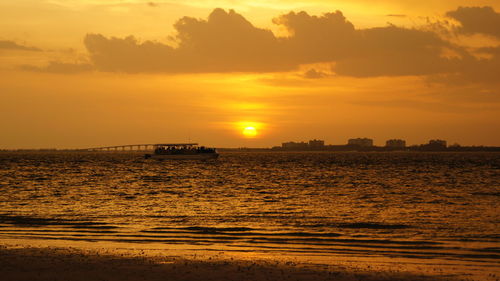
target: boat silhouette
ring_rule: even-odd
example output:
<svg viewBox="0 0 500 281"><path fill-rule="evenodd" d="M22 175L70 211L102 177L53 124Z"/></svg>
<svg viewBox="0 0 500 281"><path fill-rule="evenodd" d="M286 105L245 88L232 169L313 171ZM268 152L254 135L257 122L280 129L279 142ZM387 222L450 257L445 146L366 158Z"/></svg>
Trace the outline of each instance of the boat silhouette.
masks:
<svg viewBox="0 0 500 281"><path fill-rule="evenodd" d="M196 143L176 143L172 144L154 144L154 150L152 154L145 154L146 159L153 158L151 159L168 160L199 160L214 159L218 158L219 154L217 153L215 148L209 148L204 146L200 146Z"/></svg>

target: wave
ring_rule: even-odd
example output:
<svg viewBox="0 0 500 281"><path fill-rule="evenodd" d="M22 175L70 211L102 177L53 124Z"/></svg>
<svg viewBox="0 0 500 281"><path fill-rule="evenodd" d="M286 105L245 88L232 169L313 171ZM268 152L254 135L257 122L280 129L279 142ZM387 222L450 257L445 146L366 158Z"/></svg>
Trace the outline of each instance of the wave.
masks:
<svg viewBox="0 0 500 281"><path fill-rule="evenodd" d="M108 229L119 228L116 226L108 225L108 224L100 222L74 220L47 218L43 218L30 216L10 215L2 214L0 217L0 224L9 224L19 226L31 227L56 226L67 226L75 228L87 228Z"/></svg>
<svg viewBox="0 0 500 281"><path fill-rule="evenodd" d="M445 241L427 240L414 240L368 237L357 237L334 232L308 231L280 231L239 226L217 227L197 225L184 227L155 227L139 229L135 229L124 227L117 227L98 222L55 219L41 218L25 216L0 215L0 223L9 223L0 228L0 237L11 238L101 242L178 244L206 247L208 249L221 249L235 251L253 251L294 252L315 255L328 255L332 254L351 255L403 257L420 258L433 258L459 260L470 260L479 261L500 259L500 247L471 244L461 245ZM368 227L387 227L387 224L375 225L368 224ZM354 224L354 228L367 226Z"/></svg>
<svg viewBox="0 0 500 281"><path fill-rule="evenodd" d="M330 228L332 227L337 228L360 229L407 229L412 227L413 226L402 224L387 224L383 223L361 222L355 222L353 223L332 223L334 224L328 223L327 224L323 223L306 225L302 225L300 226L311 228L321 228L326 227Z"/></svg>
<svg viewBox="0 0 500 281"><path fill-rule="evenodd" d="M471 195L484 196L493 196L498 197L500 196L500 192L475 192L471 193Z"/></svg>
<svg viewBox="0 0 500 281"><path fill-rule="evenodd" d="M219 240L214 237L200 237L197 239L187 236L176 236L124 235L115 235L97 234L84 235L80 233L52 233L54 234L30 232L28 233L14 233L9 236L15 238L79 241L98 242L139 243L141 244L150 243L180 244L200 246L205 246L209 250L224 249L224 251L240 251L255 252L259 251L290 252L298 252L306 254L344 254L370 256L374 255L378 256L401 257L425 259L430 259L434 258L454 260L468 260L478 262L486 262L500 259L500 252L493 249L486 251L483 249L458 249L442 246L433 247L429 246L416 247L398 246L387 246L372 244L336 243L325 244L319 243L304 243L304 241L273 239L251 239L243 240L236 237L219 237Z"/></svg>
<svg viewBox="0 0 500 281"><path fill-rule="evenodd" d="M254 229L251 228L243 227L223 227L219 228L215 227L201 227L193 226L195 227L190 227L180 228L183 229L197 231L199 231L205 233L209 233L228 232L246 231L250 231Z"/></svg>

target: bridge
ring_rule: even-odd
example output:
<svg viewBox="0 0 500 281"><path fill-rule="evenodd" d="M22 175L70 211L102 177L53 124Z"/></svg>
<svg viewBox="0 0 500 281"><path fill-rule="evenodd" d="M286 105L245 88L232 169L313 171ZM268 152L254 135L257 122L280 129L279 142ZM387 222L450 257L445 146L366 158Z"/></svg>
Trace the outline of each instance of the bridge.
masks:
<svg viewBox="0 0 500 281"><path fill-rule="evenodd" d="M95 152L116 151L149 151L153 150L157 146L192 146L199 145L196 143L174 143L170 144L134 144L122 145L114 146L96 147L80 149L77 150L81 151Z"/></svg>

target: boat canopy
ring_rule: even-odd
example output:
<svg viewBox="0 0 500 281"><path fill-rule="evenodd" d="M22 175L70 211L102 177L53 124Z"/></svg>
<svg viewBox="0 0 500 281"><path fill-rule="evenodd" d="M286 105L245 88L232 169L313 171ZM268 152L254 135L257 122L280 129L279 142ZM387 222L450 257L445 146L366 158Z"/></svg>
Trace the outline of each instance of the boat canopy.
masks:
<svg viewBox="0 0 500 281"><path fill-rule="evenodd" d="M174 143L172 144L154 144L155 147L160 147L158 146L166 147L170 147L187 146L196 146L199 144L197 143Z"/></svg>

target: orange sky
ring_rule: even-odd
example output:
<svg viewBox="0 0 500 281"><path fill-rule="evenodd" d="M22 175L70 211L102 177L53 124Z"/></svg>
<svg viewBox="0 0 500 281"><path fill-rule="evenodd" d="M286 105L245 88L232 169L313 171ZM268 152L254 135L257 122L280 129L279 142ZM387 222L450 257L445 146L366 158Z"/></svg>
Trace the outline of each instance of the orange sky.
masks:
<svg viewBox="0 0 500 281"><path fill-rule="evenodd" d="M500 3L494 1L441 1L366 1L291 1L287 0L259 1L152 1L130 0L0 0L0 148L56 147L67 148L142 143L193 141L220 147L258 147L278 145L284 141L298 141L319 138L333 144L344 144L350 137L371 137L378 146L391 138L403 138L410 144L423 143L434 137L466 145L500 145ZM243 134L244 127L254 127L258 135L251 133Z"/></svg>

